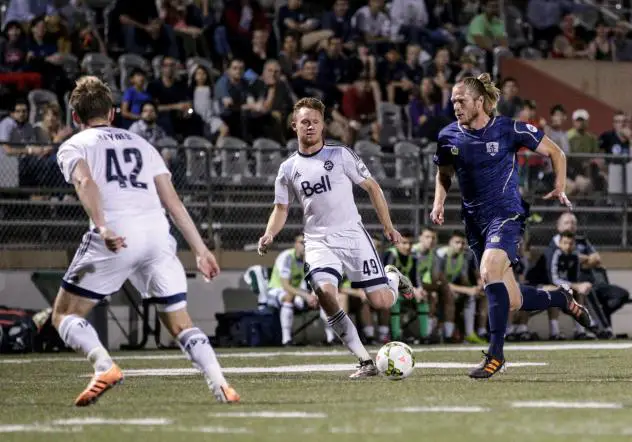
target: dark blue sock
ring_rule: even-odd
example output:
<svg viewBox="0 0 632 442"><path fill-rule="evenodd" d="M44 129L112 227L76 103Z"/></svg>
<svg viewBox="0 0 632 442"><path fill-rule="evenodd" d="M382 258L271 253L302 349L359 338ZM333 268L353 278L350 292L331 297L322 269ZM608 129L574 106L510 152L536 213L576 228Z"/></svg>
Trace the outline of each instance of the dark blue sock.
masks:
<svg viewBox="0 0 632 442"><path fill-rule="evenodd" d="M485 292L488 298L489 310L489 329L490 339L489 354L495 358L503 360L504 356L503 350L504 344L504 336L506 331L508 320L510 303L508 291L504 282L500 281L485 285Z"/></svg>
<svg viewBox="0 0 632 442"><path fill-rule="evenodd" d="M520 288L522 296L522 305L520 310L525 311L539 311L548 309L551 305L551 298L548 292L536 288L536 287L524 285L520 285Z"/></svg>

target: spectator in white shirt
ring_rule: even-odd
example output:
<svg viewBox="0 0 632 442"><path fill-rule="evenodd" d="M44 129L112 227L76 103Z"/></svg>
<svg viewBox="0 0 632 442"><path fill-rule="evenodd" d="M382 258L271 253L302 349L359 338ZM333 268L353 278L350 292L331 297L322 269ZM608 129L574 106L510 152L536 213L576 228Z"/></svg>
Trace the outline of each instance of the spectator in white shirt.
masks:
<svg viewBox="0 0 632 442"><path fill-rule="evenodd" d="M406 41L416 43L421 45L423 29L427 27L429 18L425 0L393 0L390 9L391 31L393 40L399 40L406 39Z"/></svg>
<svg viewBox="0 0 632 442"><path fill-rule="evenodd" d="M392 34L391 27L391 22L387 14L383 12L384 0L369 0L368 5L359 8L353 16L351 22L354 29L363 37L365 42L370 45L377 45L390 42L390 38Z"/></svg>

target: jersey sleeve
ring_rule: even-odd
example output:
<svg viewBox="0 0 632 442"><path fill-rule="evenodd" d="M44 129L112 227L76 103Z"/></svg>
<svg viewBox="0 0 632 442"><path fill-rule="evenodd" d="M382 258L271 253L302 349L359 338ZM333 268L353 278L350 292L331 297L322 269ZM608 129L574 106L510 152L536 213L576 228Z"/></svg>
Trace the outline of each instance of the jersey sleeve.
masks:
<svg viewBox="0 0 632 442"><path fill-rule="evenodd" d="M450 141L449 137L442 131L441 131L438 138L437 147L433 160L434 164L440 167L443 166L449 166L454 164L454 156L452 152L452 148L457 148Z"/></svg>
<svg viewBox="0 0 632 442"><path fill-rule="evenodd" d="M292 200L292 194L290 190L290 184L289 180L287 176L286 169L282 163L277 176L275 180L275 195L274 204L278 204L289 205Z"/></svg>
<svg viewBox="0 0 632 442"><path fill-rule="evenodd" d="M525 147L533 151L535 151L544 136L544 132L543 132L533 125L528 123L517 121L513 121L514 143L514 148L516 151L523 147Z"/></svg>
<svg viewBox="0 0 632 442"><path fill-rule="evenodd" d="M78 161L82 159L86 160L85 151L82 147L74 144L64 143L59 149L57 153L57 163L67 183L72 183L72 174Z"/></svg>
<svg viewBox="0 0 632 442"><path fill-rule="evenodd" d="M277 258L275 262L275 266L278 270L280 278L289 280L291 275L291 263L292 257L290 253L282 252Z"/></svg>
<svg viewBox="0 0 632 442"><path fill-rule="evenodd" d="M342 156L342 162L345 173L351 180L355 184L360 184L370 177L371 179L371 174L366 165L358 155L349 148L341 148Z"/></svg>

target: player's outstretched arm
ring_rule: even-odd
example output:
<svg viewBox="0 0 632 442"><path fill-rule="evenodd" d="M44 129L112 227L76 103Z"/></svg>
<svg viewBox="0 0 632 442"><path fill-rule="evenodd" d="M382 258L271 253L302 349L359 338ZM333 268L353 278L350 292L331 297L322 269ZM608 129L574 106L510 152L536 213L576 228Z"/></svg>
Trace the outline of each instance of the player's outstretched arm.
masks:
<svg viewBox="0 0 632 442"><path fill-rule="evenodd" d="M100 192L98 186L92 176L88 165L85 160L79 159L74 167L71 175L73 184L84 209L94 224L98 232L105 242L107 248L115 253L122 248L126 247L125 238L121 237L110 231L106 228Z"/></svg>
<svg viewBox="0 0 632 442"><path fill-rule="evenodd" d="M430 216L433 223L442 225L444 221L444 206L447 193L451 186L454 169L452 165L448 165L446 166L438 166L436 177L434 202L433 203L433 208Z"/></svg>
<svg viewBox="0 0 632 442"><path fill-rule="evenodd" d="M208 281L219 274L219 268L213 255L209 250L203 240L196 226L178 195L172 183L170 174L165 173L155 176L154 180L157 192L162 204L168 212L176 226L183 235L189 246L196 256L197 267Z"/></svg>
<svg viewBox="0 0 632 442"><path fill-rule="evenodd" d="M378 218L384 229L385 236L392 242L396 243L400 241L401 237L400 233L394 228L390 215L388 205L385 199L384 194L379 184L372 178L367 178L359 184L369 195L373 206L377 214Z"/></svg>
<svg viewBox="0 0 632 442"><path fill-rule="evenodd" d="M275 203L274 208L269 218L265 233L259 240L258 245L258 253L261 255L265 254L276 236L282 229L286 222L288 214L288 205L286 204Z"/></svg>
<svg viewBox="0 0 632 442"><path fill-rule="evenodd" d="M544 136L536 148L536 152L551 159L555 175L555 179L554 190L544 196L544 199L548 199L557 198L561 204L565 205L568 209L572 210L572 205L566 195L565 192L567 172L567 167L566 156L560 147L547 136Z"/></svg>

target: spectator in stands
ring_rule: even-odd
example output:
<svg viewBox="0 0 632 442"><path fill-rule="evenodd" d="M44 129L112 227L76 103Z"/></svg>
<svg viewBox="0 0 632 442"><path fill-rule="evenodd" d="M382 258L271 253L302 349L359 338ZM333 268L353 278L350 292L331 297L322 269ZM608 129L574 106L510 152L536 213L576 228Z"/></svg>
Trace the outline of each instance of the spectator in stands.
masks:
<svg viewBox="0 0 632 442"><path fill-rule="evenodd" d="M87 17L80 16L75 18L74 22L75 26L70 28L72 47L72 53L81 60L86 53L99 53L107 55L107 49L104 41L97 29L95 24Z"/></svg>
<svg viewBox="0 0 632 442"><path fill-rule="evenodd" d="M613 119L613 129L602 133L599 138L599 147L603 153L623 156L627 162L630 155L630 142L632 138L632 129L630 126L630 117L620 110L615 112Z"/></svg>
<svg viewBox="0 0 632 442"><path fill-rule="evenodd" d="M158 54L167 55L174 59L179 59L180 56L174 31L172 27L166 24L159 18L159 14L154 0L138 0L134 1L126 0L118 0L117 7L118 11L119 21L122 26L125 48L127 52L143 55L147 46L151 46L154 52Z"/></svg>
<svg viewBox="0 0 632 442"><path fill-rule="evenodd" d="M319 23L317 19L309 17L302 9L302 0L288 0L287 4L281 7L278 12L278 26L281 38L285 36L288 31L291 31L301 35L301 47L305 52L317 46L322 42L326 41L326 39L333 35L334 31L326 29L317 30Z"/></svg>
<svg viewBox="0 0 632 442"><path fill-rule="evenodd" d="M33 64L37 61L43 61L54 64L58 64L60 60L56 44L48 39L45 18L43 15L34 19L31 23L31 33L28 45L27 62Z"/></svg>
<svg viewBox="0 0 632 442"><path fill-rule="evenodd" d="M317 81L318 75L318 65L316 61L308 59L304 61L300 74L293 79L292 84L292 88L298 99L305 97L312 96L317 98L330 104L329 97L326 92Z"/></svg>
<svg viewBox="0 0 632 442"><path fill-rule="evenodd" d="M410 101L410 97L418 87L424 76L424 70L422 66L419 62L419 58L421 51L421 47L416 44L409 44L406 48L406 57L405 64L401 72L401 77L394 79L387 87L387 93L389 102L401 105L405 105Z"/></svg>
<svg viewBox="0 0 632 442"><path fill-rule="evenodd" d="M450 61L450 50L446 47L442 47L437 50L432 61L430 61L424 66L425 76L435 79L435 82L440 83L446 83L446 86L454 83L455 72L452 68Z"/></svg>
<svg viewBox="0 0 632 442"><path fill-rule="evenodd" d="M214 88L214 95L219 106L220 116L223 121L227 126L230 134L233 136L243 138L245 134L242 122L242 110L245 110L249 91L246 81L242 78L244 73L244 62L239 59L232 59L224 74L217 81Z"/></svg>
<svg viewBox="0 0 632 442"><path fill-rule="evenodd" d="M343 93L349 85L348 77L350 68L348 59L344 56L341 38L331 36L328 40L326 49L319 54L318 61L318 73L317 82L331 94L335 98L337 102L340 102Z"/></svg>
<svg viewBox="0 0 632 442"><path fill-rule="evenodd" d="M32 21L35 17L48 15L48 14L53 12L54 8L52 2L46 1L36 1L14 0L9 0L6 11L4 16L3 29L11 22L13 21L26 24Z"/></svg>
<svg viewBox="0 0 632 442"><path fill-rule="evenodd" d="M521 147L518 152L520 153L518 160L520 181L521 187L527 185L530 190L534 185L539 184L547 168L548 159L540 155L534 154L531 150L526 147ZM537 109L535 101L526 99L522 101L521 105L515 118L519 121L529 124L543 131L545 121L537 119Z"/></svg>
<svg viewBox="0 0 632 442"><path fill-rule="evenodd" d="M352 72L356 73L360 76L364 76L374 80L377 78L377 67L378 65L375 56L371 54L368 46L361 42L357 46L355 55L350 58L350 68Z"/></svg>
<svg viewBox="0 0 632 442"><path fill-rule="evenodd" d="M282 69L282 73L286 80L291 81L294 77L298 75L302 64L300 62L303 55L299 50L297 36L293 33L287 33L284 38L282 49L279 54L279 62Z"/></svg>
<svg viewBox="0 0 632 442"><path fill-rule="evenodd" d="M221 138L229 135L229 128L218 115L216 107L214 105L212 96L213 92L210 74L202 65L196 65L192 71L189 81L190 91L190 95L193 101L193 108L196 113L205 123L205 135L217 144L220 144Z"/></svg>
<svg viewBox="0 0 632 442"><path fill-rule="evenodd" d="M567 119L567 113L565 109L562 105L559 104L554 106L550 109L549 120L544 126L544 133L552 140L567 154L570 152L570 146L567 131L562 128L564 126ZM546 165L545 175L542 180L545 186L548 187L553 186L555 178L552 168L551 163L547 160ZM566 191L568 195L574 195L576 192L574 181L569 174L566 183Z"/></svg>
<svg viewBox="0 0 632 442"><path fill-rule="evenodd" d="M204 127L202 120L194 112L192 106L192 97L190 97L186 83L176 78L176 60L168 56L162 60L161 73L160 77L149 84L147 92L157 104L159 115L158 119L159 123L166 131L171 136L177 136L184 137L198 135L202 135Z"/></svg>
<svg viewBox="0 0 632 442"><path fill-rule="evenodd" d="M551 55L552 58L565 58L569 59L578 58L588 58L588 52L586 48L586 44L580 36L575 27L575 18L573 14L568 14L563 17L560 26L561 33L554 39Z"/></svg>
<svg viewBox="0 0 632 442"><path fill-rule="evenodd" d="M12 21L7 23L3 31L4 37L0 42L0 72L11 72L22 71L26 64L26 58L28 50L27 41L23 31L22 25L16 21Z"/></svg>
<svg viewBox="0 0 632 442"><path fill-rule="evenodd" d="M461 70L455 75L454 82L457 83L463 79L467 77L477 77L483 72L478 65L476 58L470 54L463 54L460 59L460 64ZM502 101L502 95L501 98Z"/></svg>
<svg viewBox="0 0 632 442"><path fill-rule="evenodd" d="M522 100L519 96L519 85L517 80L513 77L505 77L501 82L500 88L502 93L497 106L497 110L499 114L510 118L514 118L522 106Z"/></svg>
<svg viewBox="0 0 632 442"><path fill-rule="evenodd" d="M349 125L354 132L354 139L366 139L370 138L374 141L379 140L379 129L377 123L377 105L380 101L380 93L378 85L372 85L371 80L367 77L359 77L344 93L342 100L341 112L349 121Z"/></svg>
<svg viewBox="0 0 632 442"><path fill-rule="evenodd" d="M148 101L142 105L140 118L131 125L129 129L132 132L140 136L156 147L160 145L161 141L167 137L166 131L157 123L158 117L158 113L155 103Z"/></svg>
<svg viewBox="0 0 632 442"><path fill-rule="evenodd" d="M623 20L618 22L614 28L613 37L615 60L618 61L632 61L632 40L628 38L629 31L628 22Z"/></svg>
<svg viewBox="0 0 632 442"><path fill-rule="evenodd" d="M420 95L412 100L410 104L409 112L412 124L412 134L414 138L426 138L432 141L436 141L440 130L450 121L446 114L446 109L447 103L446 98L441 89L431 78L425 77L422 81L420 88Z"/></svg>
<svg viewBox="0 0 632 442"><path fill-rule="evenodd" d="M571 158L568 159L568 166L569 176L574 179L576 189L577 193L586 194L593 190L598 190L603 188L603 178L600 174L599 170L603 162L597 159L581 158ZM573 128L568 131L568 135L570 150L570 154L592 154L600 152L597 137L588 130L589 118L589 113L584 109L578 109L573 112L572 118L573 120Z"/></svg>
<svg viewBox="0 0 632 442"><path fill-rule="evenodd" d="M185 0L163 0L160 9L160 19L167 25L172 27L181 46L183 55L187 58L197 56L209 57L210 53L204 30L204 26L202 13L196 5L192 3L186 3Z"/></svg>
<svg viewBox="0 0 632 442"><path fill-rule="evenodd" d="M351 23L351 17L349 13L349 0L335 0L331 10L324 13L321 22L321 26L323 30L329 30L333 32L333 35L341 39L345 48L345 49L352 50L355 48L354 33Z"/></svg>
<svg viewBox="0 0 632 442"><path fill-rule="evenodd" d="M609 35L609 29L604 21L599 21L596 25L595 30L596 34L594 39L589 44L587 48L587 56L590 60L607 61L612 61L616 60L615 47L614 41Z"/></svg>
<svg viewBox="0 0 632 442"><path fill-rule="evenodd" d="M424 34L431 37L432 33L426 31L429 20L428 12L425 0L393 0L391 4L389 12L391 25L391 38L395 40L403 39L406 41L420 45L424 44Z"/></svg>
<svg viewBox="0 0 632 442"><path fill-rule="evenodd" d="M147 102L152 100L152 98L147 91L147 75L144 70L138 68L134 68L129 77L130 86L124 92L121 102L121 115L123 119L123 126L128 127L135 121L140 119L143 105Z"/></svg>
<svg viewBox="0 0 632 442"><path fill-rule="evenodd" d="M225 23L228 40L232 54L247 54L250 47L254 30L259 29L264 29L270 31L270 25L266 17L263 9L257 0L231 0L226 3L223 13L223 22Z"/></svg>
<svg viewBox="0 0 632 442"><path fill-rule="evenodd" d="M562 20L564 14L571 12L577 9L572 0L529 0L527 6L527 19L533 30L533 40L537 47L543 47L550 48L555 38L560 32L559 24ZM545 47L540 43L545 42Z"/></svg>
<svg viewBox="0 0 632 442"><path fill-rule="evenodd" d="M391 36L391 23L387 14L383 12L384 4L384 0L368 0L368 4L358 9L352 17L351 23L356 33L358 33L369 46L373 47L375 51L379 54L386 52L384 44L390 42Z"/></svg>
<svg viewBox="0 0 632 442"><path fill-rule="evenodd" d="M475 45L486 51L488 60L492 59L493 66L493 50L497 47L508 47L507 36L504 23L500 17L499 5L497 0L481 0L483 12L475 16L469 24L466 39L468 44Z"/></svg>
<svg viewBox="0 0 632 442"><path fill-rule="evenodd" d="M62 125L61 114L61 109L58 103L50 103L45 105L42 114L42 120L34 126L37 142L40 144L52 144L57 145L63 142L73 134L73 129L69 126Z"/></svg>
<svg viewBox="0 0 632 442"><path fill-rule="evenodd" d="M403 77L407 69L406 64L401 58L401 55L394 44L389 44L384 58L378 62L376 76L381 87L382 95L387 97L388 102L395 103L395 94L397 85Z"/></svg>
<svg viewBox="0 0 632 442"><path fill-rule="evenodd" d="M246 71L250 71L249 76L254 79L263 73L264 65L269 58L268 49L269 32L264 29L258 29L253 32L252 44L250 51L246 53L244 59Z"/></svg>
<svg viewBox="0 0 632 442"><path fill-rule="evenodd" d="M585 304L587 298L593 287L591 282L580 282L580 259L575 242L575 234L570 231L563 231L559 236L557 247L548 258L548 266L551 283L557 286L564 284L568 285L573 289L577 302L581 304ZM592 332L588 331L577 322L573 323L575 327L574 340L586 340L595 339L596 337Z"/></svg>
<svg viewBox="0 0 632 442"><path fill-rule="evenodd" d="M294 102L290 89L286 82L280 79L281 69L279 63L275 60L270 60L264 65L263 74L260 80L255 83L253 92L256 103L255 108L250 111L250 120L248 124L252 138L256 138L260 136L274 140L284 145L286 141L285 135L288 119L293 108Z"/></svg>

